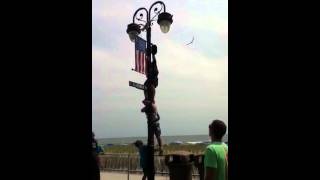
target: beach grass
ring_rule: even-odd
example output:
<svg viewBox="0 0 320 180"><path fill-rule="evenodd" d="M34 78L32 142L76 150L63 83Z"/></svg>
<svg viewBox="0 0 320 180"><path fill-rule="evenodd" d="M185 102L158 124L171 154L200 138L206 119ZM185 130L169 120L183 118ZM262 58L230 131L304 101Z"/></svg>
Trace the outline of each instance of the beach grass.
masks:
<svg viewBox="0 0 320 180"><path fill-rule="evenodd" d="M200 154L204 152L207 145L203 144L194 144L196 145L188 144L182 144L180 145L165 145L163 146L164 154L167 154L172 153L176 151L185 151L189 152L193 154ZM113 146L112 146L104 148L106 154L107 153L112 153L131 154L135 154L138 152L136 147L133 145L115 145Z"/></svg>

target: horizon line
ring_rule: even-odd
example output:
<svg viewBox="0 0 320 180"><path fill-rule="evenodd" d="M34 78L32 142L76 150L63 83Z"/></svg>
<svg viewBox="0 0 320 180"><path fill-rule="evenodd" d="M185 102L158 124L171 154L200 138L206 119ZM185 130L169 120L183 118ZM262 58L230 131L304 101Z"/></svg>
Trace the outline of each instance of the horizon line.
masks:
<svg viewBox="0 0 320 180"><path fill-rule="evenodd" d="M140 139L140 137L147 138L147 136L128 136L124 137L108 137L96 138L99 139L110 139L125 138L135 138L139 137ZM195 134L183 135L179 134L181 135L161 135L162 137L167 136L202 136L207 135L209 138L209 135L207 134ZM227 133L224 135L228 135Z"/></svg>

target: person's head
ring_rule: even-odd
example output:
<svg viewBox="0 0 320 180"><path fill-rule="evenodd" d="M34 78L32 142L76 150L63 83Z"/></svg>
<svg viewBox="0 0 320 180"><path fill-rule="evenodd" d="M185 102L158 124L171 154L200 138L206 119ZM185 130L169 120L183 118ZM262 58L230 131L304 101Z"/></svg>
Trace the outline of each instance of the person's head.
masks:
<svg viewBox="0 0 320 180"><path fill-rule="evenodd" d="M212 139L217 140L222 140L222 137L225 135L227 128L224 122L220 120L213 120L213 121L209 126L209 135L210 135Z"/></svg>
<svg viewBox="0 0 320 180"><path fill-rule="evenodd" d="M137 148L141 148L139 147L143 146L143 142L140 140L136 140L138 141L134 142L134 144Z"/></svg>

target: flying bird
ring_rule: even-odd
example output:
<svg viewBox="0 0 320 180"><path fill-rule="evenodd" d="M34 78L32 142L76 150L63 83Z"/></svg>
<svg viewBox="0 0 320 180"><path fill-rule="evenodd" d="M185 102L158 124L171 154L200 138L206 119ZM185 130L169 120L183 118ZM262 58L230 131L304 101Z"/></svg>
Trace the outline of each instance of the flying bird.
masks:
<svg viewBox="0 0 320 180"><path fill-rule="evenodd" d="M189 43L185 45L187 45L192 44L194 40L194 36L193 35L192 41Z"/></svg>

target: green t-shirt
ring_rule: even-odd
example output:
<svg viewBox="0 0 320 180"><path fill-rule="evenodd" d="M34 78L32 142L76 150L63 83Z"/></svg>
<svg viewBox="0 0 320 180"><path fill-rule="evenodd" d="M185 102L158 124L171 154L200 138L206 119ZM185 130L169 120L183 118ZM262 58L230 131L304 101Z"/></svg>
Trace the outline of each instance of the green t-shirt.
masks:
<svg viewBox="0 0 320 180"><path fill-rule="evenodd" d="M216 169L215 180L224 180L226 179L225 174L226 174L225 170L226 166L226 153L228 152L228 148L226 144L221 142L213 142L212 144L208 145L206 149L205 154L204 164L205 168L208 167L214 168Z"/></svg>

